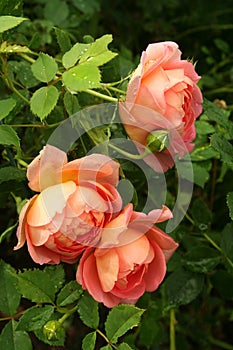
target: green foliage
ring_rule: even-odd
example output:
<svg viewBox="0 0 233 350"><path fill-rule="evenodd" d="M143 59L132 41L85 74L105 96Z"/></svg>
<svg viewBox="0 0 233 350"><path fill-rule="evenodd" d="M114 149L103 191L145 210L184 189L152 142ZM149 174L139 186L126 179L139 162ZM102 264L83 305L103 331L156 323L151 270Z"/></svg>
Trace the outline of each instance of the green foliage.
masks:
<svg viewBox="0 0 233 350"><path fill-rule="evenodd" d="M21 23L26 20L26 18L10 16L0 16L0 33L2 33L17 26Z"/></svg>
<svg viewBox="0 0 233 350"><path fill-rule="evenodd" d="M84 293L83 295L78 302L78 312L81 319L85 325L91 328L95 329L98 327L99 323L98 303L87 293Z"/></svg>
<svg viewBox="0 0 233 350"><path fill-rule="evenodd" d="M82 288L78 285L76 281L71 281L68 283L62 288L57 297L57 304L62 307L72 303L78 300L83 292Z"/></svg>
<svg viewBox="0 0 233 350"><path fill-rule="evenodd" d="M59 290L63 283L64 275L64 271L60 265L55 266L50 266L46 267L43 271L38 269L28 270L23 271L18 273L17 277L18 279L19 289L22 295L26 298L32 301L40 304L43 303L53 303L57 291Z"/></svg>
<svg viewBox="0 0 233 350"><path fill-rule="evenodd" d="M176 306L189 304L192 301L200 294L204 285L204 279L203 275L199 274L180 268L175 271L167 278L166 283L166 289L168 304L170 306Z"/></svg>
<svg viewBox="0 0 233 350"><path fill-rule="evenodd" d="M88 333L85 337L82 342L82 350L93 350L95 349L96 337L96 332L90 332L92 333Z"/></svg>
<svg viewBox="0 0 233 350"><path fill-rule="evenodd" d="M16 274L13 268L2 261L0 261L0 272L1 276L0 283L0 311L1 311L6 314L11 315L12 315L16 312L19 305L21 296L18 290L17 285L17 281Z"/></svg>
<svg viewBox="0 0 233 350"><path fill-rule="evenodd" d="M15 330L16 326L17 323L13 320L8 322L2 331L0 338L0 344L1 348L3 348L11 350L19 350L23 349L28 350L32 350L32 346L31 341L29 336L26 332L22 331L17 331Z"/></svg>
<svg viewBox="0 0 233 350"><path fill-rule="evenodd" d="M37 90L36 91L33 95L30 101L30 104L32 112L37 115L42 120L53 110L57 102L59 96L59 92L55 86L49 86L47 87L43 87Z"/></svg>
<svg viewBox="0 0 233 350"><path fill-rule="evenodd" d="M40 52L39 56L36 61L32 64L31 68L34 75L39 81L44 82L49 82L53 79L54 79L57 72L58 67L56 62L54 58L46 54Z"/></svg>
<svg viewBox="0 0 233 350"><path fill-rule="evenodd" d="M119 340L117 339L126 333L126 332L134 327L138 326L142 314L143 314L144 310L135 307L130 305L120 305L115 307L114 307L109 313L105 323L106 334L109 339L112 343L115 343Z"/></svg>

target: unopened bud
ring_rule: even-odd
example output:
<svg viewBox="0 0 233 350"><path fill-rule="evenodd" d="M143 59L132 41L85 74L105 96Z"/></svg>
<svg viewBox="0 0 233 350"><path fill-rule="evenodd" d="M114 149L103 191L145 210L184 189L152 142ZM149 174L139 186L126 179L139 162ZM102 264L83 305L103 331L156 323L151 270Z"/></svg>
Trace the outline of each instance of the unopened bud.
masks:
<svg viewBox="0 0 233 350"><path fill-rule="evenodd" d="M44 336L50 341L62 339L65 335L65 331L63 326L59 321L55 320L50 320L52 321L49 321L44 325L43 330Z"/></svg>
<svg viewBox="0 0 233 350"><path fill-rule="evenodd" d="M168 146L169 142L169 139L168 132L164 130L157 130L152 132L148 135L148 136L146 140L146 145L153 153L160 152L164 151Z"/></svg>

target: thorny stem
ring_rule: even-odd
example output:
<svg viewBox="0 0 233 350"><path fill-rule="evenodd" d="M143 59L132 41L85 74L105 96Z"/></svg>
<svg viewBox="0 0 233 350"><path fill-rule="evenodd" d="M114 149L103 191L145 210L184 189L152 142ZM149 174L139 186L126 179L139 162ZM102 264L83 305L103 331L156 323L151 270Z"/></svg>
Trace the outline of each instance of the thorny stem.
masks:
<svg viewBox="0 0 233 350"><path fill-rule="evenodd" d="M76 305L76 306L66 312L58 321L60 324L63 324L66 319L78 309L78 305Z"/></svg>
<svg viewBox="0 0 233 350"><path fill-rule="evenodd" d="M176 322L175 315L175 311L176 310L172 309L170 311L170 350L176 350L175 335L175 328Z"/></svg>
<svg viewBox="0 0 233 350"><path fill-rule="evenodd" d="M96 332L100 334L103 339L112 347L117 350L117 347L113 344L112 344L104 333L103 333L98 329L96 329Z"/></svg>
<svg viewBox="0 0 233 350"><path fill-rule="evenodd" d="M108 96L99 92L98 92L94 90L88 89L84 91L89 94L102 99L110 102L118 102L118 99L111 96Z"/></svg>
<svg viewBox="0 0 233 350"><path fill-rule="evenodd" d="M1 56L0 56L2 61L3 73L4 73L3 77L4 77L9 88L21 99L27 104L29 105L30 103L27 98L24 97L15 87L11 79L10 78L8 71L8 68L6 60Z"/></svg>
<svg viewBox="0 0 233 350"><path fill-rule="evenodd" d="M147 149L141 154L137 155L129 153L126 151L125 151L110 143L108 143L108 146L113 149L120 153L121 154L131 159L138 160L142 159L151 154L151 151L148 149Z"/></svg>

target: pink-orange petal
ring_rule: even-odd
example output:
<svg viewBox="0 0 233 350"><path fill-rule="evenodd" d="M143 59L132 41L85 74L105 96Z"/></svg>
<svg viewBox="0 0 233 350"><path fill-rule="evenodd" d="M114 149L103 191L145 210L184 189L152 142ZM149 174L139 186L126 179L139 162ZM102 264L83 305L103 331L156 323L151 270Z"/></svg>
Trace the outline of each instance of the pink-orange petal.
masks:
<svg viewBox="0 0 233 350"><path fill-rule="evenodd" d="M111 249L105 252L105 254L96 256L96 264L99 278L101 286L104 292L108 292L112 290L117 280L119 269L119 259L115 249Z"/></svg>
<svg viewBox="0 0 233 350"><path fill-rule="evenodd" d="M61 182L61 170L64 164L67 163L67 157L65 152L51 145L47 144L42 150L38 156L29 164L27 171L27 175L29 182L29 187L33 190L39 192L48 187L56 184Z"/></svg>
<svg viewBox="0 0 233 350"><path fill-rule="evenodd" d="M19 224L17 230L16 235L18 239L18 243L17 244L14 248L14 250L20 249L24 244L26 239L25 232L25 226L27 218L27 213L31 206L32 206L38 195L34 195L30 200L29 199L22 209L19 216Z"/></svg>
<svg viewBox="0 0 233 350"><path fill-rule="evenodd" d="M75 192L76 186L74 182L70 181L65 183L52 186L47 188L42 192L38 196L28 212L27 217L27 221L30 226L42 226L48 224L53 218L57 213L61 213L65 206L68 198L71 194Z"/></svg>

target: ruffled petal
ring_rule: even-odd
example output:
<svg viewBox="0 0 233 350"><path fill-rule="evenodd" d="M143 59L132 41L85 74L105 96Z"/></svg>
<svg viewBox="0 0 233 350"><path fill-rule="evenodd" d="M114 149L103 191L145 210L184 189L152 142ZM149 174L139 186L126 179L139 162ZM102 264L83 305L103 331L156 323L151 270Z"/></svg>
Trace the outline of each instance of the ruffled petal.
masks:
<svg viewBox="0 0 233 350"><path fill-rule="evenodd" d="M67 157L65 152L51 145L47 144L42 150L38 156L30 163L27 169L27 175L29 182L29 187L36 192L40 192L46 188L61 182L61 170L64 164L67 163Z"/></svg>
<svg viewBox="0 0 233 350"><path fill-rule="evenodd" d="M57 213L61 213L66 205L67 200L70 195L75 192L76 186L74 182L70 181L65 183L56 185L46 188L43 192L39 194L31 207L28 212L27 217L27 221L30 226L42 226L48 224L53 218Z"/></svg>

